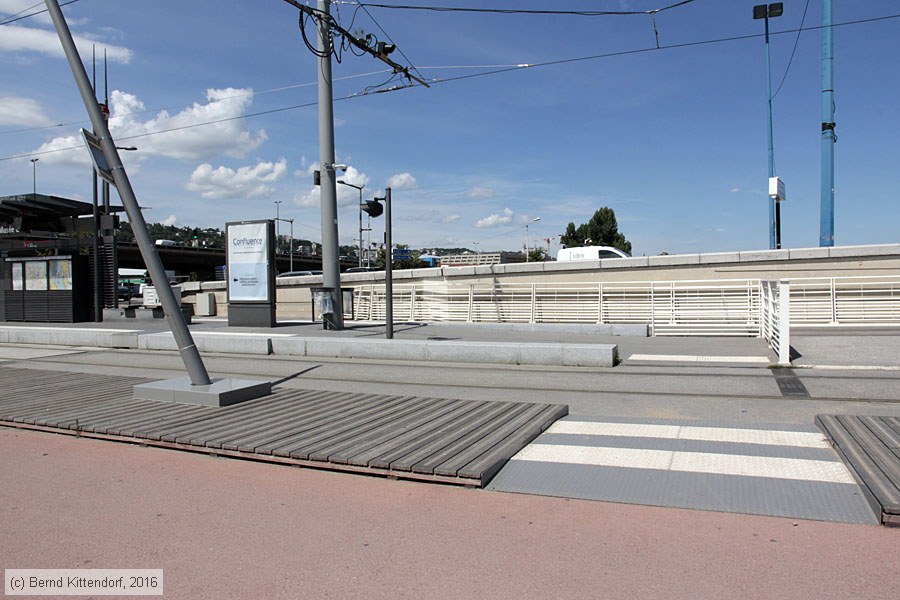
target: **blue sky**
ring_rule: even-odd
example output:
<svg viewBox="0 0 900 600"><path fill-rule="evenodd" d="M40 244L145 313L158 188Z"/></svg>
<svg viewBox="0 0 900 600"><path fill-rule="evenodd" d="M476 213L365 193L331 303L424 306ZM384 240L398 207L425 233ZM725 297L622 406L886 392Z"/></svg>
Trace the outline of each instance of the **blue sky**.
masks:
<svg viewBox="0 0 900 600"><path fill-rule="evenodd" d="M377 59L347 53L333 66L337 161L351 166L345 180L365 187L364 198L394 190L394 241L418 248L461 246L482 250L521 250L527 231L532 241L559 236L568 222L583 223L601 206L612 207L635 255L761 249L768 247L765 57L762 37L673 48L667 46L762 34L763 23L752 19L753 0L700 0L655 15L658 51L651 16L547 16L397 10L338 3L331 9L344 27L396 42L395 61L415 66L434 85L373 94L390 76ZM147 220L192 227L224 227L224 222L274 217L278 199L280 216L295 219L294 236L319 240L320 212L310 173L318 164L316 63L299 34L297 9L280 0L81 0L63 9L88 63L91 44L108 54L113 136L139 150L122 155ZM900 242L900 76L900 18L835 27L836 177L836 245ZM87 116L46 13L0 27L0 196L31 192L34 157L38 192L90 201L89 157L76 136ZM773 87L778 87L797 41L792 63L774 103L776 172L786 182L788 198L782 209L784 247L818 246L821 146L822 0L786 1L784 15L771 21ZM566 10L650 10L670 4L668 0L489 0L410 0L401 4ZM896 1L835 2L834 23L900 15ZM356 236L358 191L339 185L340 243L351 244ZM0 22L34 5L37 0L0 0ZM485 74L502 68L643 50L649 51ZM231 120L164 133L155 132L224 119ZM777 33L798 28L807 5L804 33ZM372 239L379 239L384 219L376 219Z"/></svg>

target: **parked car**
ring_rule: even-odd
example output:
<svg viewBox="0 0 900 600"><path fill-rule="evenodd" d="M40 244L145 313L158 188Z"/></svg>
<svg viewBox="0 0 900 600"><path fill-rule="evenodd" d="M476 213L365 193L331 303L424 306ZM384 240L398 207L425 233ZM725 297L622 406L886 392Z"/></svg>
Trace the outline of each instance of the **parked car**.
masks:
<svg viewBox="0 0 900 600"><path fill-rule="evenodd" d="M118 285L117 295L118 299L129 303L134 295L132 285Z"/></svg>
<svg viewBox="0 0 900 600"><path fill-rule="evenodd" d="M381 269L374 267L351 267L344 272L347 273L353 273L370 272L374 272L381 271Z"/></svg>

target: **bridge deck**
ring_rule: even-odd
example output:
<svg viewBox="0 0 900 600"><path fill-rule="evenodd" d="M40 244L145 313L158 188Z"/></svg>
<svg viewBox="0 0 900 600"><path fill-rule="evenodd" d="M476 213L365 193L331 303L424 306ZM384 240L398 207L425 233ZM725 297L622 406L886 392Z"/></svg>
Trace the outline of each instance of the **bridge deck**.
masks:
<svg viewBox="0 0 900 600"><path fill-rule="evenodd" d="M296 465L483 487L507 460L569 410L565 405L474 401L289 389L277 390L269 396L224 408L186 405L132 399L132 387L145 379L3 367L0 371L0 425L34 429Z"/></svg>
<svg viewBox="0 0 900 600"><path fill-rule="evenodd" d="M900 418L882 416L824 415L817 415L816 421L858 480L876 514L884 525L900 526Z"/></svg>

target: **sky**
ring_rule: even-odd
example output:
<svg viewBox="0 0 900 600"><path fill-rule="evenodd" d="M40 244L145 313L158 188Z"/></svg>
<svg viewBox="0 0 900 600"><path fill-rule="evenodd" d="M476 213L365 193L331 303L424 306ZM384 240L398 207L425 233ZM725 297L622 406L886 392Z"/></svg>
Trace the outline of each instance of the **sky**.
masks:
<svg viewBox="0 0 900 600"><path fill-rule="evenodd" d="M364 201L392 188L394 241L415 248L464 247L479 251L520 250L528 243L555 251L568 222L585 223L599 207L611 207L635 255L768 249L768 177L766 68L762 21L752 19L753 0L696 0L658 13L604 16L457 12L387 8L350 2L333 3L331 12L344 29L397 45L391 57L431 85L410 87L374 57L345 51L333 64L336 161L350 166L341 178L363 188ZM294 237L320 241L321 212L311 173L319 166L316 59L301 37L298 9L281 0L79 0L62 8L90 74L92 46L96 52L99 96L104 97L103 54L107 56L111 131L118 145L138 148L120 153L147 221L223 230L226 222L272 218L294 219ZM834 1L835 91L835 246L900 242L900 68L900 5L894 0ZM40 193L91 201L90 157L77 132L90 124L47 13L18 19L44 8L37 0L0 0L0 196ZM782 17L770 19L775 165L788 193L782 208L783 247L816 247L819 242L822 98L822 0L788 0ZM564 11L652 11L677 0L384 0L378 4ZM338 185L340 243L357 243L359 190ZM371 239L381 241L384 218L372 219Z"/></svg>

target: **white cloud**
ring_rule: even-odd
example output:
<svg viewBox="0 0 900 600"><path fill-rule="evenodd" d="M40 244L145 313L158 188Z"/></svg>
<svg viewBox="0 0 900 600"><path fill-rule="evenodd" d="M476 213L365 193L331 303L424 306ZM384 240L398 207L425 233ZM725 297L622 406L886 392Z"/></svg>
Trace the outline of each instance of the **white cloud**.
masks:
<svg viewBox="0 0 900 600"><path fill-rule="evenodd" d="M252 89L207 89L207 104L195 103L174 115L162 110L154 118L140 122L140 113L145 110L144 104L135 96L118 90L112 92L110 98L110 130L117 143L138 146L138 157L161 156L189 161L207 160L221 154L239 158L258 148L267 138L264 129L253 133L247 130L245 121L241 118L252 103ZM84 165L89 162L80 134L56 138L42 145L36 152L74 148L78 150L47 155L48 162ZM192 126L210 122L215 123L196 127Z"/></svg>
<svg viewBox="0 0 900 600"><path fill-rule="evenodd" d="M344 206L357 205L359 202L359 190L349 186L337 184L337 202L339 206ZM357 170L355 167L349 166L346 172L337 172L336 180L341 180L354 185L364 187L369 181L369 177L365 174ZM294 204L304 207L318 206L320 202L320 186L312 186L307 193L297 193L293 200ZM318 164L315 163L309 167L309 173L318 168Z"/></svg>
<svg viewBox="0 0 900 600"><path fill-rule="evenodd" d="M6 97L0 97L0 125L15 125L29 127L37 127L51 124L51 120L45 115L39 103L32 99L21 97L8 96Z"/></svg>
<svg viewBox="0 0 900 600"><path fill-rule="evenodd" d="M162 221L162 224L166 226L170 226L175 225L178 221L177 217L173 214L172 214Z"/></svg>
<svg viewBox="0 0 900 600"><path fill-rule="evenodd" d="M495 196L496 194L495 190L485 187L478 187L476 186L469 191L468 195L473 198L490 198Z"/></svg>
<svg viewBox="0 0 900 600"><path fill-rule="evenodd" d="M23 52L34 52L60 58L65 56L57 33L53 30L19 26L15 25L5 25L3 29L3 35L0 35L0 53ZM109 60L115 62L126 64L132 59L133 52L127 48L115 45L105 44L101 41L78 35L72 35L81 56L90 56L94 47L101 57L105 48Z"/></svg>
<svg viewBox="0 0 900 600"><path fill-rule="evenodd" d="M203 198L211 199L234 198L252 198L269 197L275 192L275 188L271 184L285 176L287 165L285 158L277 162L260 162L253 166L247 166L241 167L236 170L222 166L214 169L209 163L200 164L194 171L185 187L190 191L199 192Z"/></svg>
<svg viewBox="0 0 900 600"><path fill-rule="evenodd" d="M387 182L387 187L397 190L414 189L417 187L417 182L414 176L407 172L392 175Z"/></svg>
<svg viewBox="0 0 900 600"><path fill-rule="evenodd" d="M478 220L475 225L476 228L491 228L512 223L514 217L514 213L510 208L505 208L502 215L495 213L487 217Z"/></svg>
<svg viewBox="0 0 900 600"><path fill-rule="evenodd" d="M461 219L461 215L457 214L451 214L446 216L442 219L442 223L447 224L455 222L460 220Z"/></svg>
<svg viewBox="0 0 900 600"><path fill-rule="evenodd" d="M729 191L732 193L737 193L741 191L742 190L738 187L734 187Z"/></svg>

